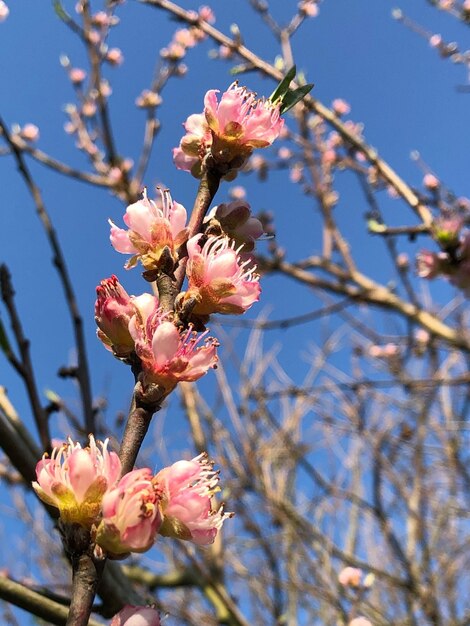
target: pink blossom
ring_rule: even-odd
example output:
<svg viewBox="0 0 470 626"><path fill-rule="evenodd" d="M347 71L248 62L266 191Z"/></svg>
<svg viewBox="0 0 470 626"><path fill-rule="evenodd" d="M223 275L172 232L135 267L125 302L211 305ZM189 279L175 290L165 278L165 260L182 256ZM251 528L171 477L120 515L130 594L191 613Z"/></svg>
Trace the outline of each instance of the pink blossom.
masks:
<svg viewBox="0 0 470 626"><path fill-rule="evenodd" d="M209 6L205 5L200 7L198 12L199 16L199 18L211 24L215 22L215 15L213 11Z"/></svg>
<svg viewBox="0 0 470 626"><path fill-rule="evenodd" d="M360 617L355 618L349 622L349 626L373 626L373 625L369 620L364 617L360 616Z"/></svg>
<svg viewBox="0 0 470 626"><path fill-rule="evenodd" d="M109 15L104 11L99 11L92 16L92 24L101 28L104 28L115 25L119 22L119 18L113 15Z"/></svg>
<svg viewBox="0 0 470 626"><path fill-rule="evenodd" d="M91 117L95 115L96 111L96 103L90 100L88 100L83 103L82 108L82 114L86 117Z"/></svg>
<svg viewBox="0 0 470 626"><path fill-rule="evenodd" d="M342 99L338 98L334 100L333 99L332 105L333 111L339 116L346 115L351 111L349 103Z"/></svg>
<svg viewBox="0 0 470 626"><path fill-rule="evenodd" d="M446 267L447 255L444 253L435 253L425 249L422 249L416 256L416 261L417 275L422 278L431 279L435 278L444 271Z"/></svg>
<svg viewBox="0 0 470 626"><path fill-rule="evenodd" d="M198 244L201 235L196 235L187 242L188 257L189 257L186 270L189 284L185 299L193 298L197 301L193 311L196 315L209 315L213 313L240 314L246 311L259 299L260 293L259 277L255 272L256 267L249 267L250 261L241 261L239 253L241 249L234 249L234 243L226 237L214 237L210 236L202 247Z"/></svg>
<svg viewBox="0 0 470 626"><path fill-rule="evenodd" d="M145 384L152 383L158 384L168 393L181 381L194 381L206 374L209 369L215 367L217 362L216 348L218 344L214 338L206 338L203 345L198 346L207 335L207 332L199 335L191 330L181 331L169 320L167 315L149 309L137 311L128 328L135 343L135 350L142 363Z"/></svg>
<svg viewBox="0 0 470 626"><path fill-rule="evenodd" d="M187 219L186 209L180 204L173 201L169 191L160 191L162 208L159 208L154 201L149 200L145 190L141 200L127 207L124 221L129 230L118 228L110 219L111 230L110 239L114 249L122 254L134 254L125 264L126 269L133 268L139 260L146 270L158 270L162 265L166 265L170 262L174 265L177 261L177 249L187 240L186 217Z"/></svg>
<svg viewBox="0 0 470 626"><path fill-rule="evenodd" d="M108 491L102 499L102 520L98 527L96 534L96 542L109 553L115 555L124 554L130 552L145 552L153 545L157 533L162 521L160 510L160 503L161 491L149 468L134 470L125 475L114 488Z"/></svg>
<svg viewBox="0 0 470 626"><path fill-rule="evenodd" d="M79 443L75 443L69 438L68 442L54 448L49 459L45 454L42 460L37 463L36 470L37 482L31 483L39 498L48 504L59 509L61 518L68 523L76 523L89 527L96 519L100 512L102 499L107 490L114 486L120 475L121 465L117 454L113 452L108 452L108 438L104 443L95 441L94 437L89 435L89 446L83 449Z"/></svg>
<svg viewBox="0 0 470 626"><path fill-rule="evenodd" d="M35 124L29 123L23 126L20 130L20 134L23 139L27 141L36 142L39 138L39 129Z"/></svg>
<svg viewBox="0 0 470 626"><path fill-rule="evenodd" d="M220 45L218 50L219 56L220 58L224 59L228 59L232 57L233 55L233 50L229 47L224 45Z"/></svg>
<svg viewBox="0 0 470 626"><path fill-rule="evenodd" d="M338 578L339 583L344 586L348 586L357 587L361 584L362 574L363 574L361 569L352 567L346 567L339 573Z"/></svg>
<svg viewBox="0 0 470 626"><path fill-rule="evenodd" d="M432 47L436 48L442 45L442 36L439 34L433 34L429 39L429 45Z"/></svg>
<svg viewBox="0 0 470 626"><path fill-rule="evenodd" d="M86 77L86 71L80 68L72 68L69 73L69 77L72 83L76 84L80 84L84 81Z"/></svg>
<svg viewBox="0 0 470 626"><path fill-rule="evenodd" d="M184 47L192 47L197 43L194 37L194 33L190 29L186 28L182 28L177 30L174 34L173 38L173 42L180 45Z"/></svg>
<svg viewBox="0 0 470 626"><path fill-rule="evenodd" d="M427 173L423 178L423 184L427 189L431 190L435 190L439 188L440 184L440 182L438 178L432 174L431 173Z"/></svg>
<svg viewBox="0 0 470 626"><path fill-rule="evenodd" d="M5 2L2 0L0 0L0 22L2 22L6 20L9 14L9 9Z"/></svg>
<svg viewBox="0 0 470 626"><path fill-rule="evenodd" d="M278 157L283 160L285 160L289 159L292 155L292 151L288 148L284 146L278 150Z"/></svg>
<svg viewBox="0 0 470 626"><path fill-rule="evenodd" d="M247 157L256 148L262 148L271 145L279 135L284 123L280 115L279 106L274 104L267 100L258 100L255 94L249 91L244 87L239 87L237 83L233 83L226 92L222 94L219 101L217 97L218 90L209 90L204 99L205 109L204 111L207 123L212 132L213 139L212 154L217 161L228 163L238 156Z"/></svg>
<svg viewBox="0 0 470 626"><path fill-rule="evenodd" d="M258 219L251 216L251 210L250 206L246 200L242 199L226 203L221 204L215 207L209 212L204 221L207 225L205 234L220 235L224 234L234 241L237 248L243 247L243 253L249 252L253 250L255 245L255 241L263 235L264 231L262 223Z"/></svg>
<svg viewBox="0 0 470 626"><path fill-rule="evenodd" d="M155 107L161 104L162 100L160 95L150 90L145 89L141 93L136 100L136 106L143 108L149 107Z"/></svg>
<svg viewBox="0 0 470 626"><path fill-rule="evenodd" d="M409 258L407 253L399 253L396 258L396 262L398 266L401 270L407 270L409 267L410 263Z"/></svg>
<svg viewBox="0 0 470 626"><path fill-rule="evenodd" d="M106 59L110 64L115 66L123 63L124 59L122 52L119 48L113 48L109 50L108 51L106 55Z"/></svg>
<svg viewBox="0 0 470 626"><path fill-rule="evenodd" d="M316 3L312 0L304 0L298 4L299 10L309 17L315 17L319 14L319 9Z"/></svg>
<svg viewBox="0 0 470 626"><path fill-rule="evenodd" d="M388 343L384 345L371 345L368 351L369 355L373 358L393 358L399 354L399 345L392 343Z"/></svg>
<svg viewBox="0 0 470 626"><path fill-rule="evenodd" d="M218 101L218 90L209 90L204 97L205 110L203 114L192 114L183 125L187 131L173 157L178 160L177 168L189 170L195 176L200 176L205 157L210 153L217 164L224 170L226 178L235 178L236 170L241 167L255 148L268 147L278 137L285 123L281 117L279 106L267 100L260 100L250 91L234 82ZM181 151L192 160L186 163L180 152Z"/></svg>
<svg viewBox="0 0 470 626"><path fill-rule="evenodd" d="M150 607L126 605L120 612L113 617L110 626L161 626L161 623L158 611Z"/></svg>
<svg viewBox="0 0 470 626"><path fill-rule="evenodd" d="M174 61L178 61L184 57L186 53L186 46L183 45L177 42L170 42L169 46L161 49L160 54L162 58L169 59Z"/></svg>
<svg viewBox="0 0 470 626"><path fill-rule="evenodd" d="M463 11L468 12L470 12L470 0L464 0L462 7Z"/></svg>
<svg viewBox="0 0 470 626"><path fill-rule="evenodd" d="M191 541L199 545L207 545L213 542L225 519L230 518L232 514L223 512L223 505L216 510L211 510L211 497L220 490L218 472L214 471L212 462L208 460L207 455L203 453L190 461L180 461L161 470L154 478L162 490L162 499L161 504L163 515L163 522L158 533L164 536L169 536Z"/></svg>
<svg viewBox="0 0 470 626"><path fill-rule="evenodd" d="M242 200L246 198L246 189L242 186L240 184L229 189L229 196L234 200Z"/></svg>

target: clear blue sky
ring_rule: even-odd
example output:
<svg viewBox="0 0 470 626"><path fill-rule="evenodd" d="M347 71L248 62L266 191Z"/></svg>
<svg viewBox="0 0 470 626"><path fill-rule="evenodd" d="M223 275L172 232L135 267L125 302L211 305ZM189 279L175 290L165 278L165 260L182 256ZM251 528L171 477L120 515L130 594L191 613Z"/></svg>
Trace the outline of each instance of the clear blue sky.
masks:
<svg viewBox="0 0 470 626"><path fill-rule="evenodd" d="M327 104L339 96L352 105L351 119L365 124L364 135L408 182L419 186L422 174L408 156L416 148L441 179L459 196L468 194L468 168L470 149L468 130L469 95L457 93L455 86L466 82L463 68L444 61L421 39L391 18L391 9L396 4L431 31L441 33L448 41L468 42L468 28L432 8L423 0L403 0L397 3L373 0L324 0L318 17L307 21L293 42L297 65L315 85L314 96ZM65 52L76 66L85 67L85 56L76 38L55 16L51 3L34 0L10 0L10 18L0 26L0 114L8 124L32 122L40 127L39 148L80 168L85 163L73 148L73 140L63 132L65 103L73 101L73 91L58 60ZM68 258L85 326L88 352L92 366L94 395L106 394L109 399L108 416L112 419L117 410L125 410L131 394L131 374L105 351L95 337L93 310L96 286L101 279L116 272L130 293L139 293L146 288L137 271L127 272L123 269L124 257L114 252L109 245L107 218L120 222L124 207L106 192L61 177L39 165L30 164ZM72 383L56 380L55 373L60 366L73 361L71 325L63 304L60 285L49 261L51 255L31 201L10 157L0 159L1 202L0 260L10 266L26 333L31 338L40 389L55 389L75 406L76 396ZM122 23L113 31L109 45L121 47L126 61L121 68L106 70L114 88L110 103L118 150L122 156L135 158L142 138L144 114L134 106L135 97L149 85L158 51L169 42L174 26L165 14L130 0L117 11ZM178 143L182 133L181 124L191 112L201 112L204 93L210 88L224 89L231 81L228 64L208 61L208 51L214 46L208 41L187 55L189 73L184 80L174 80L165 92L161 114L162 128L145 182L150 187L160 182L169 186L175 199L190 207L198 183L190 175L174 170L170 149ZM289 183L283 171L264 184L242 176L235 182L245 185L253 210L270 209L275 215L277 236L292 260L319 251L321 242L314 207ZM365 271L378 278L387 277L388 265L377 263L382 248L379 241L366 237L363 214L367 208L351 175L337 176L341 197L336 212L340 223L347 225L351 245ZM245 1L215 0L212 4L221 31L236 21L248 46L271 61L278 51L273 40ZM305 313L320 305L316 297L298 299L296 289L269 278L264 283L264 299L249 315L255 316L266 306L272 319ZM297 330L270 333L267 345L279 340L287 342L280 360L296 381L308 366L297 355L319 333L312 324ZM0 360L0 384L6 386L22 417L29 423L28 407L19 382L4 360ZM382 195L383 209L390 224L400 224L412 219L401 203ZM270 94L274 85L250 73L242 81L260 94ZM272 2L275 17L289 16L297 2ZM58 438L66 434L63 421L53 418L52 431ZM0 565L14 566L6 546L0 550ZM229 185L223 186L217 200L226 200ZM185 0L181 5L190 9L199 6ZM174 434L172 425L166 422L163 431ZM178 400L172 400L172 410L177 411ZM64 5L73 12L74 1Z"/></svg>

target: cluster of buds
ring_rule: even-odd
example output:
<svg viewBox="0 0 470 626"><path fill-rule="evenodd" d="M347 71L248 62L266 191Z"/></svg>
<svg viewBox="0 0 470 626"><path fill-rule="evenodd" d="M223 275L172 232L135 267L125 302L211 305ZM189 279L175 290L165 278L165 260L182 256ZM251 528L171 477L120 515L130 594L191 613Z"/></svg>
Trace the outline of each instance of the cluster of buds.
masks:
<svg viewBox="0 0 470 626"><path fill-rule="evenodd" d="M235 81L218 100L218 90L209 90L204 97L204 113L190 115L183 126L187 132L173 152L175 164L178 169L189 171L196 177L200 177L206 166L207 157L211 156L211 167L217 168L228 181L234 179L238 169L242 167L254 149L270 146L279 135L284 125L284 121L281 117L280 104L264 99L258 99L255 94L240 86Z"/></svg>
<svg viewBox="0 0 470 626"><path fill-rule="evenodd" d="M163 48L160 52L161 57L170 61L177 63L183 59L188 49L192 48L205 39L207 35L197 26L195 25L188 28L180 28L175 32L171 41L167 47ZM198 14L194 12L194 19L211 23L215 23L215 16L211 8L207 6L200 7Z"/></svg>
<svg viewBox="0 0 470 626"><path fill-rule="evenodd" d="M147 468L133 470L121 478L121 463L116 453L108 451L108 439L104 443L98 442L90 435L88 447L84 448L71 440L55 448L50 457L46 455L36 465L37 481L32 485L39 498L49 505L59 509L61 520L67 524L77 524L90 530L96 545L110 557L119 558L131 552L144 552L152 546L158 534L190 541L199 545L207 545L213 542L223 523L232 514L223 512L223 506L212 509L212 498L219 490L217 473L206 455L202 454L190 461L181 461L163 469L155 475Z"/></svg>
<svg viewBox="0 0 470 626"><path fill-rule="evenodd" d="M419 277L431 280L439 276L446 278L452 284L468 295L470 288L470 232L460 233L464 222L459 216L454 218L442 218L436 221L433 227L433 237L441 247L441 252L434 252L424 249L418 253L416 259L417 273Z"/></svg>

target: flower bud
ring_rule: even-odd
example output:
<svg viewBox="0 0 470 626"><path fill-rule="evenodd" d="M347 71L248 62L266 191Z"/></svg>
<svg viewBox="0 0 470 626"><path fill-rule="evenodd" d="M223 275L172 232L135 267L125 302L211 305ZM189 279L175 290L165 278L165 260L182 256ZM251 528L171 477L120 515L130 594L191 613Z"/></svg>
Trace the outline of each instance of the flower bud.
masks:
<svg viewBox="0 0 470 626"><path fill-rule="evenodd" d="M128 329L129 322L135 311L131 302L131 298L123 288L116 276L114 275L109 278L101 281L100 285L96 288L97 294L97 299L95 305L95 320L98 326L97 335L107 349L111 350L117 358L124 358L130 355L134 349L134 342Z"/></svg>
<svg viewBox="0 0 470 626"><path fill-rule="evenodd" d="M352 567L346 567L339 573L338 578L339 583L344 586L358 587L361 583L362 575L363 574L361 569Z"/></svg>
<svg viewBox="0 0 470 626"><path fill-rule="evenodd" d="M161 623L158 611L150 607L126 605L120 612L113 617L110 626L161 626Z"/></svg>

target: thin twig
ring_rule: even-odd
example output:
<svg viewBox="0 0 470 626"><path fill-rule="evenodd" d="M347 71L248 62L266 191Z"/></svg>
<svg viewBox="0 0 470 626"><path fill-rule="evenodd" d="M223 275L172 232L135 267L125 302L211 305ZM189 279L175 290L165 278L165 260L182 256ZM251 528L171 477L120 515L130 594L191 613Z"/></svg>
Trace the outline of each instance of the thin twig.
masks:
<svg viewBox="0 0 470 626"><path fill-rule="evenodd" d="M78 360L76 375L81 395L84 417L85 429L90 433L94 431L94 413L92 403L92 396L88 362L86 352L86 347L83 329L83 321L80 315L76 298L63 253L58 238L47 211L39 189L36 185L25 162L22 152L12 139L9 131L4 121L0 117L0 128L11 149L21 175L33 199L38 216L43 226L48 241L53 253L53 262L57 270L64 292L73 326Z"/></svg>

